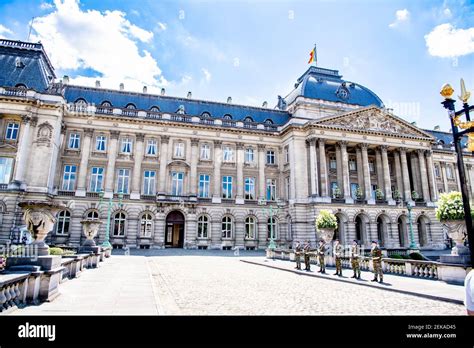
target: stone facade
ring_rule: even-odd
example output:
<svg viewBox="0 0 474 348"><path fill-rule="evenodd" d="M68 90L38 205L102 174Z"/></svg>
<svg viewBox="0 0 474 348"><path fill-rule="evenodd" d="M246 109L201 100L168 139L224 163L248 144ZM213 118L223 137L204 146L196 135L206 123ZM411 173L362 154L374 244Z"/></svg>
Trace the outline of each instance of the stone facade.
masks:
<svg viewBox="0 0 474 348"><path fill-rule="evenodd" d="M256 122L212 115L187 113L184 106L172 112L157 109L143 110L133 104L119 106L105 102L98 105L82 97L68 95L68 80L64 79L44 91L0 85L0 159L4 167L0 195L0 237L3 241L20 238L19 227L24 224L18 202L47 198L67 204L68 208L60 214L49 243L79 245L84 241L80 220L94 218L102 220L97 242L104 241L110 211L110 242L118 246L163 248L167 245L188 248L222 248L231 247L266 248L272 232L279 244L289 245L295 240L316 240L314 222L319 210L328 209L337 214L340 224L338 235L343 243L357 239L367 246L376 238L386 248L403 248L409 245L407 202L415 202L412 217L415 240L422 249L445 248L442 226L435 219L435 206L439 193L459 189L455 153L430 132L419 128L392 114L382 106L364 106L313 98L302 95L291 99L284 111L242 106L251 113L268 114L268 121ZM84 93L100 94L104 101L115 98L138 98L136 93L83 87ZM466 152L465 159L469 189L472 197L474 181L473 156ZM286 122L272 123L272 117L287 116ZM224 109L230 105L214 103ZM147 98L147 94L138 94L140 98Z"/></svg>

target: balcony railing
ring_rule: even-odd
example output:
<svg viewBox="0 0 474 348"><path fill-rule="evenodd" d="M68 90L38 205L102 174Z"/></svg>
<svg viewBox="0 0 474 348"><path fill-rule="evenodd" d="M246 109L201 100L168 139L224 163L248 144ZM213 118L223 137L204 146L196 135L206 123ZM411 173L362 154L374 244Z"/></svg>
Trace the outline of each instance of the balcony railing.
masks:
<svg viewBox="0 0 474 348"><path fill-rule="evenodd" d="M137 117L138 115L138 111L134 109L121 109L122 116L133 117Z"/></svg>
<svg viewBox="0 0 474 348"><path fill-rule="evenodd" d="M201 118L203 119L200 119L200 123L203 124L210 125L214 125L215 121L214 123L214 119L205 118Z"/></svg>
<svg viewBox="0 0 474 348"><path fill-rule="evenodd" d="M99 193L97 192L86 192L86 197L95 198L99 198Z"/></svg>
<svg viewBox="0 0 474 348"><path fill-rule="evenodd" d="M23 88L11 87L4 87L2 93L2 95L20 97L26 97L27 95L27 89Z"/></svg>
<svg viewBox="0 0 474 348"><path fill-rule="evenodd" d="M141 195L141 199L143 200L154 201L156 200L156 196L154 195Z"/></svg>
<svg viewBox="0 0 474 348"><path fill-rule="evenodd" d="M236 121L226 120L222 120L222 125L226 127L236 127Z"/></svg>
<svg viewBox="0 0 474 348"><path fill-rule="evenodd" d="M251 129L257 129L257 125L259 124L252 122L244 122L244 128Z"/></svg>
<svg viewBox="0 0 474 348"><path fill-rule="evenodd" d="M59 190L58 193L59 196L75 196L75 191L69 191Z"/></svg>
<svg viewBox="0 0 474 348"><path fill-rule="evenodd" d="M110 115L113 114L113 108L109 107L98 106L97 108L96 106L96 113L102 114L106 114Z"/></svg>
<svg viewBox="0 0 474 348"><path fill-rule="evenodd" d="M0 191L7 191L8 189L8 184L0 184Z"/></svg>
<svg viewBox="0 0 474 348"><path fill-rule="evenodd" d="M154 112L147 112L146 117L146 118L153 119L162 119L162 115L160 113Z"/></svg>
<svg viewBox="0 0 474 348"><path fill-rule="evenodd" d="M188 123L192 122L192 120L191 116L176 114L175 115L171 115L171 120L173 121L184 122L188 122Z"/></svg>

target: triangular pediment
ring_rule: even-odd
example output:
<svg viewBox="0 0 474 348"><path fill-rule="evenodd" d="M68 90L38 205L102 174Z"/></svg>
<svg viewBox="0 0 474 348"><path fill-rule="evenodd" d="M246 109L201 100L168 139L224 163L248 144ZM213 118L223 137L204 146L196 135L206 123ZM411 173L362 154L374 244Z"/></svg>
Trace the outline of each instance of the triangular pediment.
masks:
<svg viewBox="0 0 474 348"><path fill-rule="evenodd" d="M334 128L368 132L379 133L390 135L434 139L433 136L404 120L394 115L376 107L370 107L342 114L325 117L317 120L312 124Z"/></svg>

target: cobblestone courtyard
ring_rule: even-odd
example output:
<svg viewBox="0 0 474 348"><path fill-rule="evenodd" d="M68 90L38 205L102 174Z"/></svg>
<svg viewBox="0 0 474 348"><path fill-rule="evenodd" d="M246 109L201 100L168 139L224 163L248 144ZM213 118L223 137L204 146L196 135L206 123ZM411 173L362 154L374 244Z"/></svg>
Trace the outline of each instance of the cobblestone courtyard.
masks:
<svg viewBox="0 0 474 348"><path fill-rule="evenodd" d="M165 250L161 251L135 251L138 255L126 256L114 255L98 269L85 272L80 278L61 284L61 296L52 302L15 311L16 315L53 314L145 314L186 315L391 315L466 315L462 305L428 299L351 284L305 276L242 262L241 259L263 261L263 253L252 252L242 253L238 258L230 251L201 251Z"/></svg>

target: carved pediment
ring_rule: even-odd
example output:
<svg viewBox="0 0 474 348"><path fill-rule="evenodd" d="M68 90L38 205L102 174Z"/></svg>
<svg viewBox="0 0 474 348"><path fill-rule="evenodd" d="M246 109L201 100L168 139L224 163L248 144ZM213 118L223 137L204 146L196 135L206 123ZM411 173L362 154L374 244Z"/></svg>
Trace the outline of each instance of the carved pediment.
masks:
<svg viewBox="0 0 474 348"><path fill-rule="evenodd" d="M393 115L386 113L379 109L375 108L368 108L370 109L361 110L340 115L328 117L317 121L316 124L352 130L369 131L386 133L396 135L428 138L432 138L431 135L411 124Z"/></svg>

